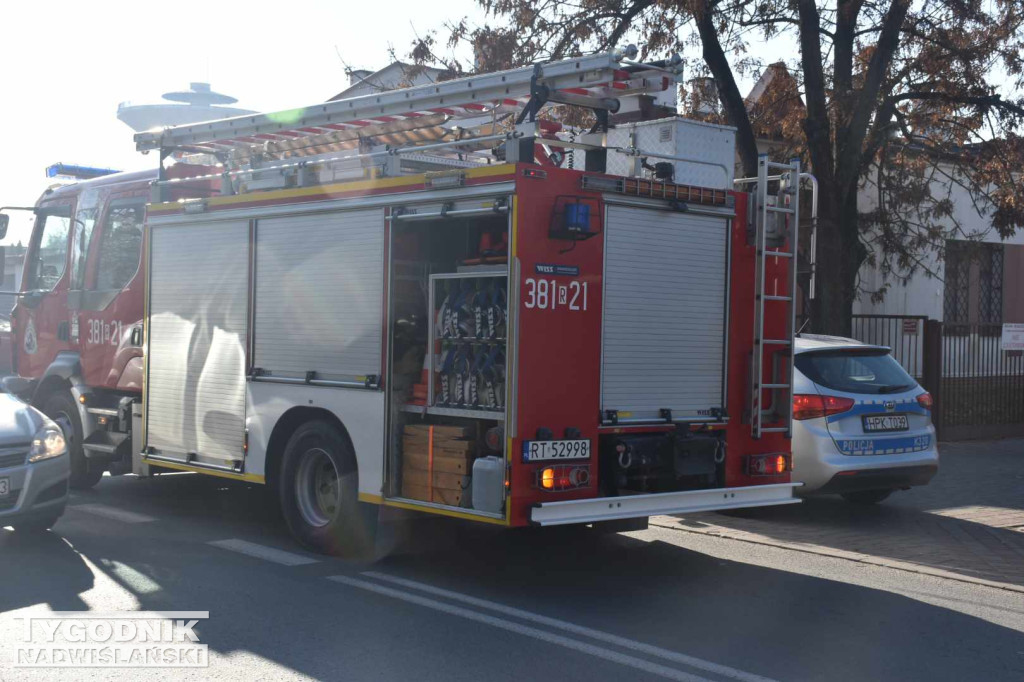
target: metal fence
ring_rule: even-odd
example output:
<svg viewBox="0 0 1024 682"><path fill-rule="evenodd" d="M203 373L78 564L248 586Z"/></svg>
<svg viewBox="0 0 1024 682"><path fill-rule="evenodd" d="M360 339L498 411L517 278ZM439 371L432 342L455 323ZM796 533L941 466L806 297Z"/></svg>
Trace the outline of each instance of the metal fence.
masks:
<svg viewBox="0 0 1024 682"><path fill-rule="evenodd" d="M852 337L863 342L890 347L894 358L903 366L906 371L919 380L924 376L924 341L927 316L868 315L853 315L851 333Z"/></svg>
<svg viewBox="0 0 1024 682"><path fill-rule="evenodd" d="M944 437L951 440L995 437L1024 436L1024 357L1018 352L1001 350L1001 325L943 325L941 356L935 360L941 363L941 379L937 415Z"/></svg>
<svg viewBox="0 0 1024 682"><path fill-rule="evenodd" d="M1019 352L1001 350L1001 325L945 324L919 316L877 315L853 315L850 336L864 342L889 347L894 358L932 394L935 404L933 419L942 439L951 440L1024 436L1024 356Z"/></svg>

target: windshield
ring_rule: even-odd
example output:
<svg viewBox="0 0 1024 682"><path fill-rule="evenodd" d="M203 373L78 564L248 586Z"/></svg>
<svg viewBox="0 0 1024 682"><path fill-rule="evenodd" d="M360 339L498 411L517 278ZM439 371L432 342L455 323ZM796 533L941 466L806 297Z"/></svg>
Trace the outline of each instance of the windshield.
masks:
<svg viewBox="0 0 1024 682"><path fill-rule="evenodd" d="M912 389L917 383L885 350L871 350L842 350L809 352L798 354L795 359L795 366L814 383L834 390L853 393L880 394L891 393Z"/></svg>

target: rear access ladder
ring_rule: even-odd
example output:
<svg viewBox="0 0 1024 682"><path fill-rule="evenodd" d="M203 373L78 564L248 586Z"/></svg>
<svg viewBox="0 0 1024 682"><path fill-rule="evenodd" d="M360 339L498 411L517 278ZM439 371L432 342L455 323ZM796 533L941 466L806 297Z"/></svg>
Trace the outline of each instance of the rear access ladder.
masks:
<svg viewBox="0 0 1024 682"><path fill-rule="evenodd" d="M758 159L758 177L738 179L735 183L754 185L755 219L754 241L756 250L754 330L754 344L751 363L750 416L752 435L756 440L766 433L784 433L788 439L792 435L793 398L793 368L797 275L797 253L799 226L799 189L801 176L799 159L786 163L770 162L765 154ZM786 264L785 283L780 286L780 277L774 277L767 283L768 258ZM776 320L785 319L784 333L779 334L778 324L766 332L766 320ZM770 194L769 183L778 183L778 191ZM765 378L766 365L771 368L770 378ZM765 403L764 394L770 391L771 399Z"/></svg>

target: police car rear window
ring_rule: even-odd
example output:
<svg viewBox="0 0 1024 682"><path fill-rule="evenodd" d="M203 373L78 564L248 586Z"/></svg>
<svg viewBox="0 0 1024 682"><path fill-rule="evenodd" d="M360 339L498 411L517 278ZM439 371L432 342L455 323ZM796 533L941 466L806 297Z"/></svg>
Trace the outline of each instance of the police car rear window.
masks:
<svg viewBox="0 0 1024 682"><path fill-rule="evenodd" d="M916 386L916 381L887 353L883 351L836 350L808 352L797 354L795 360L795 366L809 379L820 386L839 391L853 393L876 394L894 393L912 389Z"/></svg>

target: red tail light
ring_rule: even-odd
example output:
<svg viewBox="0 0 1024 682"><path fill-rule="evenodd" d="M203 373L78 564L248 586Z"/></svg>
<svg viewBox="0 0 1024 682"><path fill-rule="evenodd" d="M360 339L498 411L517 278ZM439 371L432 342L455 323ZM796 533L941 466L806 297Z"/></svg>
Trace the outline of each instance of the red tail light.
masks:
<svg viewBox="0 0 1024 682"><path fill-rule="evenodd" d="M537 472L537 486L543 490L550 491L568 490L585 487L589 484L590 479L588 466L571 466L561 465L542 469Z"/></svg>
<svg viewBox="0 0 1024 682"><path fill-rule="evenodd" d="M930 411L933 407L933 399L929 392L924 392L915 397L920 406Z"/></svg>
<svg viewBox="0 0 1024 682"><path fill-rule="evenodd" d="M752 455L745 457L745 473L750 476L775 476L784 474L789 471L792 471L792 464L791 459L788 455L778 453L774 454Z"/></svg>
<svg viewBox="0 0 1024 682"><path fill-rule="evenodd" d="M855 402L852 398L813 394L795 394L793 398L793 419L798 420L803 420L833 415L851 410Z"/></svg>

